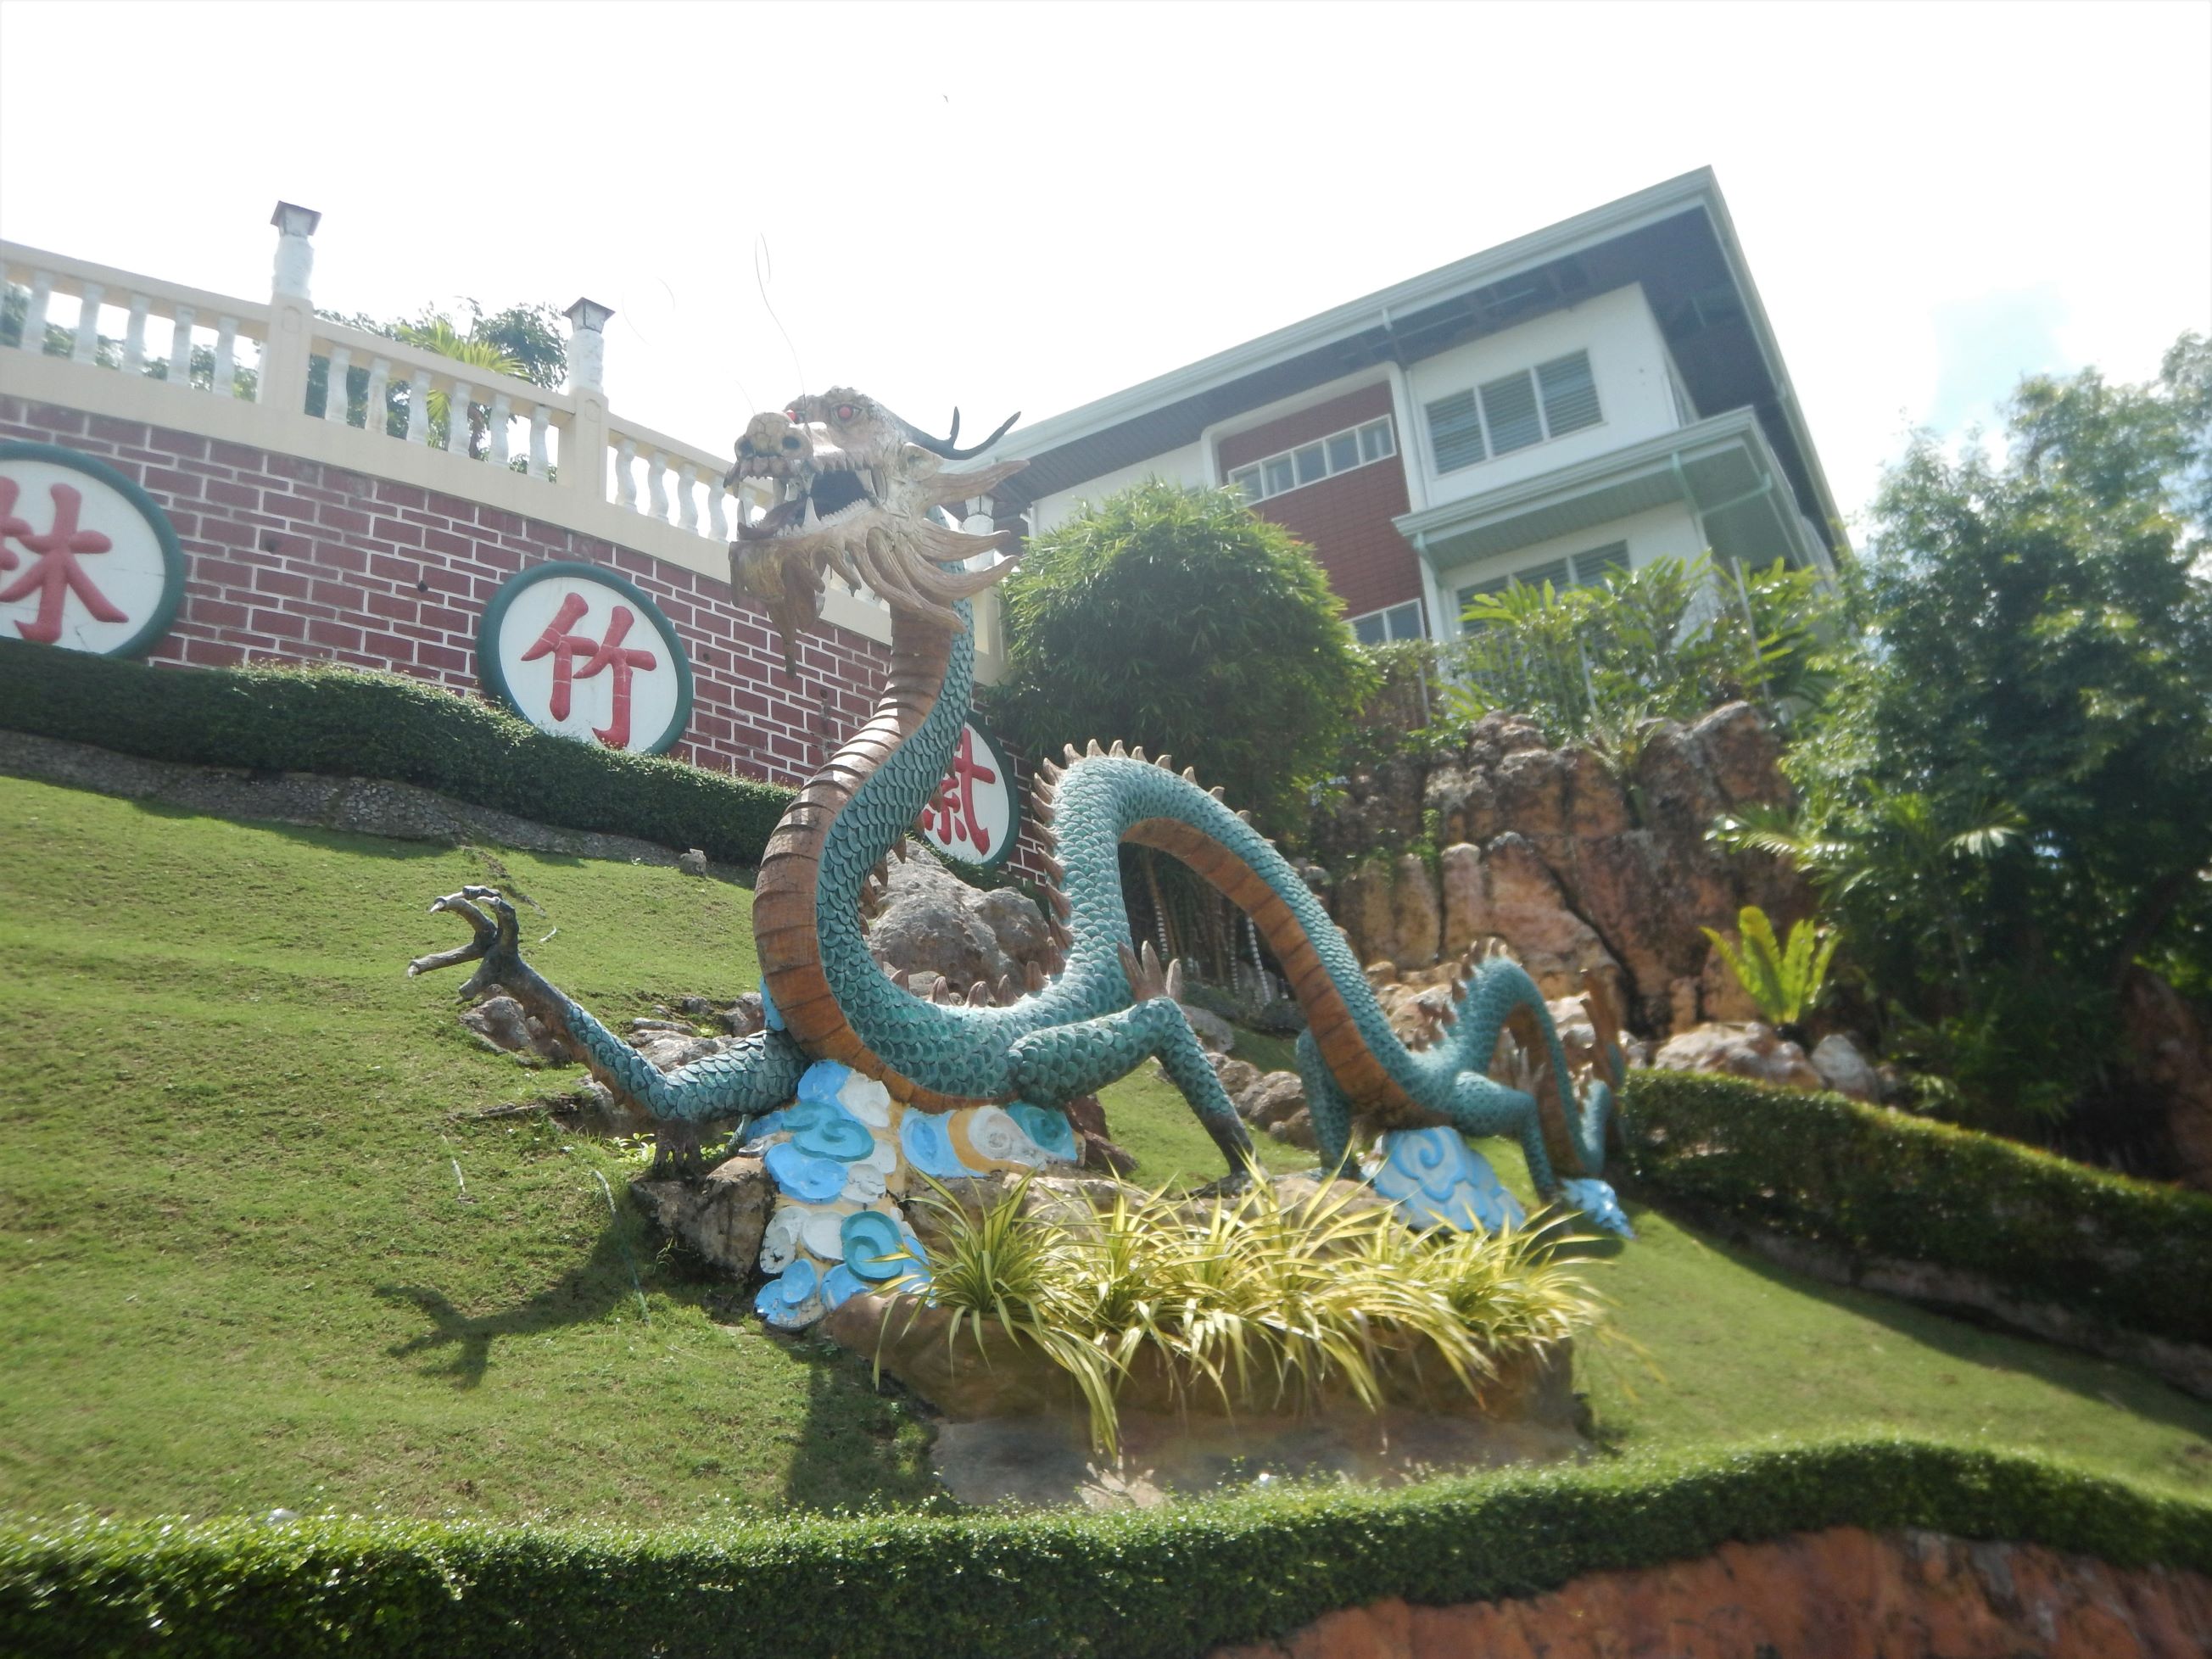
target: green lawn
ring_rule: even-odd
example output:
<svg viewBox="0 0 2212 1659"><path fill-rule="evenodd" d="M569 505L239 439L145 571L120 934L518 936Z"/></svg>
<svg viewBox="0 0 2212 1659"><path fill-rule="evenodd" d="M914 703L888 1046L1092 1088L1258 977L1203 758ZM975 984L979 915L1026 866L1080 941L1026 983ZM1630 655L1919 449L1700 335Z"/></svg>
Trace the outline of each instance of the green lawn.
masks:
<svg viewBox="0 0 2212 1659"><path fill-rule="evenodd" d="M927 1500L927 1430L905 1407L870 1392L866 1368L815 1344L764 1334L731 1291L653 1258L621 1194L635 1154L526 1120L472 1120L468 1114L571 1083L479 1050L452 1019L452 980L406 980L405 960L459 938L459 923L423 913L431 896L490 878L522 896L533 962L611 1020L692 991L725 998L755 982L744 889L658 869L237 824L0 778L0 828L9 850L0 905L0 978L9 988L11 1032L0 1115L0 1511L210 1514L271 1509L666 1521L708 1517L731 1506L912 1504ZM1869 1425L2052 1451L2145 1483L2212 1492L2212 1410L2127 1370L1795 1279L1641 1211L1642 1241L1600 1269L1627 1344L1591 1356L1588 1380L1610 1443L1673 1443ZM1152 1181L1216 1173L1215 1154L1171 1090L1140 1074L1107 1093L1109 1123ZM1304 1168L1310 1158L1263 1142L1271 1165Z"/></svg>

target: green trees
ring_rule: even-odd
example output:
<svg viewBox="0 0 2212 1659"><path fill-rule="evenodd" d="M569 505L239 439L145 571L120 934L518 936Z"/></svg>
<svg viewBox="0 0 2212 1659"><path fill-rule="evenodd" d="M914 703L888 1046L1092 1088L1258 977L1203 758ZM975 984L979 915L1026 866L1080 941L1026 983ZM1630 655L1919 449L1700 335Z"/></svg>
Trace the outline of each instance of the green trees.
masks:
<svg viewBox="0 0 2212 1659"><path fill-rule="evenodd" d="M1826 883L1859 963L1893 1021L1893 1044L1960 1085L1958 1105L2005 1124L2045 1122L2096 1090L2113 1055L2115 996L2131 968L2148 963L2200 995L2212 985L2212 346L2191 335L2176 343L2153 383L2115 386L2094 372L2025 382L2008 407L2005 453L1994 459L1972 446L1956 459L1924 437L1889 474L1876 502L1863 598L1870 631L1826 713L1787 763L1805 795L1796 825L1737 824L1733 833L1797 858Z"/></svg>
<svg viewBox="0 0 2212 1659"><path fill-rule="evenodd" d="M333 321L422 349L489 374L515 376L547 389L559 388L566 376L566 343L560 328L561 314L550 303L518 304L489 315L475 300L463 300L468 325L460 327L449 313L428 307L416 318L380 320L362 314L319 313ZM404 376L393 378L386 390L384 423L390 435L404 436L408 426L410 389ZM444 445L449 416L447 392L433 388L427 413L431 443ZM328 362L318 357L311 362L307 406L321 409L327 397ZM355 364L347 375L349 405L365 410L369 373L367 365ZM471 454L481 459L488 450L483 418L471 408Z"/></svg>
<svg viewBox="0 0 2212 1659"><path fill-rule="evenodd" d="M994 712L1030 753L1054 757L1064 743L1123 738L1194 766L1205 781L1277 831L1301 822L1307 784L1326 774L1375 675L1342 623L1342 608L1310 553L1286 531L1253 514L1226 492L1195 492L1152 480L1115 495L1033 542L1024 566L1005 586L1008 674L994 700Z"/></svg>

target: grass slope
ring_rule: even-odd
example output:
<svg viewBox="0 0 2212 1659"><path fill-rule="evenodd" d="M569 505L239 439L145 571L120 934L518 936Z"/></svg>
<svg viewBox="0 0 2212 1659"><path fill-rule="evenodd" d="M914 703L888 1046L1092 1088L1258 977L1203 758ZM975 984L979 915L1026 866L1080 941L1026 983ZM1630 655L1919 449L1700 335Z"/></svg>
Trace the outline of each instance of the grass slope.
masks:
<svg viewBox="0 0 2212 1659"><path fill-rule="evenodd" d="M562 1137L537 1120L472 1120L467 1114L562 1085L477 1048L451 1018L451 981L404 979L404 960L454 939L459 924L422 913L430 896L490 878L526 896L534 962L612 1020L689 992L729 996L755 982L744 889L660 870L206 820L21 781L0 779L0 976L10 988L11 1032L0 1122L1 1511L246 1514L271 1509L671 1522L757 1508L927 1502L926 1431L907 1407L869 1392L865 1365L761 1331L731 1292L653 1257L619 1191L633 1166L623 1149ZM2212 1492L2212 1410L2127 1370L1800 1280L1639 1212L1644 1238L1603 1272L1625 1334L1649 1352L1595 1354L1587 1384L1616 1443L1656 1448L1875 1425L2001 1447L2039 1447L2149 1486ZM1108 1091L1109 1121L1152 1181L1214 1172L1213 1151L1170 1090L1142 1074ZM1278 1168L1310 1161L1270 1141L1263 1153Z"/></svg>

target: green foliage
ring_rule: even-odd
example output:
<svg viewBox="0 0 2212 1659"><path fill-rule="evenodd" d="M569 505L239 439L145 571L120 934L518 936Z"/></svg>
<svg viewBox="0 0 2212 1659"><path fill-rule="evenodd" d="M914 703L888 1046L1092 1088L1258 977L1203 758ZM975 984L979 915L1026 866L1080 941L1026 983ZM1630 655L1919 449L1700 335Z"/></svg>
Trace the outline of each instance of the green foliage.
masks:
<svg viewBox="0 0 2212 1659"><path fill-rule="evenodd" d="M2212 1505L2143 1493L2044 1460L1883 1437L1778 1444L1723 1454L1445 1480L1387 1494L1325 1489L1134 1513L928 1517L786 1518L668 1532L324 1517L273 1525L78 1522L0 1532L0 1644L27 1655L124 1654L154 1645L182 1659L339 1650L367 1659L442 1651L497 1659L653 1653L669 1659L896 1656L929 1650L990 1658L1172 1659L1282 1634L1331 1610L1394 1596L1431 1605L1533 1595L1590 1571L1639 1568L1705 1555L1721 1546L1846 1525L2017 1540L2133 1566L2212 1571Z"/></svg>
<svg viewBox="0 0 2212 1659"><path fill-rule="evenodd" d="M1521 714L1536 721L1553 743L1604 738L1618 750L1650 718L1691 720L1736 697L1757 700L1778 720L1796 720L1817 702L1827 685L1816 653L1833 601L1816 572L1775 565L1759 571L1718 568L1707 558L1668 558L1608 574L1603 585L1557 590L1548 582L1534 589L1518 583L1474 599L1463 615L1470 631L1445 653L1455 682L1447 702L1450 720L1462 726L1496 709Z"/></svg>
<svg viewBox="0 0 2212 1659"><path fill-rule="evenodd" d="M726 862L755 864L792 793L777 786L722 777L678 761L622 753L544 732L507 711L403 677L316 665L179 672L23 643L0 641L0 721L10 728L160 760L366 776L419 785L472 803L563 827L633 836L678 849L696 847Z"/></svg>
<svg viewBox="0 0 2212 1659"><path fill-rule="evenodd" d="M516 305L489 315L473 298L459 301L469 319L464 327L447 311L429 307L412 319L380 319L364 315L319 311L318 314L349 327L410 344L490 374L518 377L542 388L558 389L566 379L566 340L562 330L562 313L549 302ZM388 381L380 422L389 435L404 437L410 420L412 390L406 375ZM428 436L432 447L442 447L447 441L450 416L448 393L434 387L427 403ZM369 366L357 363L349 368L346 380L349 412L366 416ZM325 408L328 396L328 360L311 360L307 406L312 410ZM489 447L485 418L471 407L471 455L482 459Z"/></svg>
<svg viewBox="0 0 2212 1659"><path fill-rule="evenodd" d="M2032 1127L2097 1094L2113 1053L2115 995L2131 965L2150 962L2187 983L2212 983L2212 344L2188 336L2170 352L2160 379L2146 386L2110 386L2095 373L2025 381L2008 407L2006 452L1995 457L1972 445L1955 460L1925 436L1887 476L1875 506L1863 604L1875 632L1847 665L1844 687L1787 763L1803 795L1802 817L1771 846L1821 878L1899 1036L1955 1073L1967 1109L1999 1125Z"/></svg>
<svg viewBox="0 0 2212 1659"><path fill-rule="evenodd" d="M1924 1262L1978 1274L2027 1302L2057 1304L2115 1328L2200 1344L2212 1342L2212 1301L2183 1288L2212 1282L2212 1197L2113 1175L1984 1133L1852 1102L1840 1096L1773 1090L1736 1079L1637 1071L1626 1089L1623 1123L1637 1179L1653 1193L1866 1256Z"/></svg>
<svg viewBox="0 0 2212 1659"><path fill-rule="evenodd" d="M1057 755L1064 744L1121 738L1191 765L1231 801L1279 830L1298 821L1307 786L1325 774L1376 676L1342 621L1342 608L1310 553L1286 531L1250 513L1230 492L1194 492L1153 480L1115 495L1033 542L1022 568L1005 586L1008 671L992 706L1030 754Z"/></svg>
<svg viewBox="0 0 2212 1659"><path fill-rule="evenodd" d="M1738 915L1741 950L1715 929L1701 929L1723 957L1736 981L1753 1000L1764 1018L1778 1026L1795 1027L1820 999L1838 938L1832 931L1818 929L1810 920L1801 920L1792 928L1786 947L1778 944L1771 921L1760 907L1745 906Z"/></svg>
<svg viewBox="0 0 2212 1659"><path fill-rule="evenodd" d="M980 1351L988 1325L1036 1346L1073 1378L1089 1409L1094 1442L1109 1456L1118 1444L1117 1393L1135 1368L1159 1369L1178 1398L1200 1391L1231 1412L1282 1410L1339 1395L1372 1410L1382 1405L1385 1351L1419 1347L1464 1388L1492 1372L1497 1352L1555 1345L1597 1322L1597 1303L1556 1250L1563 1241L1538 1233L1415 1235L1386 1206L1354 1204L1364 1190L1346 1182L1286 1206L1267 1181L1199 1209L1158 1193L1135 1200L1123 1194L1095 1216L1072 1221L1024 1209L1026 1180L990 1208L972 1216L940 1188L921 1200L939 1213L940 1237L929 1247L932 1302L955 1313L950 1340L968 1330Z"/></svg>

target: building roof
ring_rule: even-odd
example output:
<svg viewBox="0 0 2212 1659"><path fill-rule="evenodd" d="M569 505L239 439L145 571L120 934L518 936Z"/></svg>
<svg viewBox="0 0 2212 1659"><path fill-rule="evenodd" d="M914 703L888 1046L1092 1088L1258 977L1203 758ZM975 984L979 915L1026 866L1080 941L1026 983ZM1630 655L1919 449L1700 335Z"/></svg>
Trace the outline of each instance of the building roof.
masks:
<svg viewBox="0 0 2212 1659"><path fill-rule="evenodd" d="M1750 408L1803 514L1839 551L1843 535L1838 515L1713 172L1703 167L1009 434L995 453L1030 457L1030 466L1002 489L1007 499L1023 504L1195 441L1208 427L1389 361L1407 364L1630 283L1641 283L1692 398L1702 412Z"/></svg>

